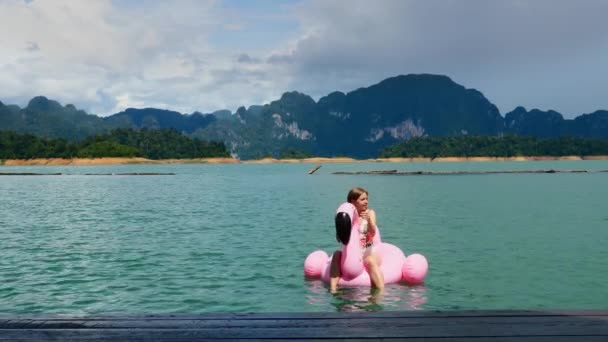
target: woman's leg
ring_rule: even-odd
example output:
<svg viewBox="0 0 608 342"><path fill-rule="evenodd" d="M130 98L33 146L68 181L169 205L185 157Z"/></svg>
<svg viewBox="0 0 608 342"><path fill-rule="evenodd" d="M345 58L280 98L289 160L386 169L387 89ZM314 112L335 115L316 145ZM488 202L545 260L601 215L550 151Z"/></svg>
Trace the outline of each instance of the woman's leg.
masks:
<svg viewBox="0 0 608 342"><path fill-rule="evenodd" d="M380 256L376 253L372 253L364 258L364 264L368 270L372 282L372 286L377 288L381 290L384 288L384 278L382 272L380 268L381 260Z"/></svg>
<svg viewBox="0 0 608 342"><path fill-rule="evenodd" d="M332 257L332 260L330 268L330 291L331 293L335 293L337 291L337 287L339 280L341 272L340 270L341 256L341 251L335 251Z"/></svg>

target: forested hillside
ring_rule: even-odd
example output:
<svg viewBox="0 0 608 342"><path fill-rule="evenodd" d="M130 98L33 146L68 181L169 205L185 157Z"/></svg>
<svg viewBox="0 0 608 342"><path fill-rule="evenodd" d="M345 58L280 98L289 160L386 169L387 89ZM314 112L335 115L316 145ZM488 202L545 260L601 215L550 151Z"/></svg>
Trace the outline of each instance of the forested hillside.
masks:
<svg viewBox="0 0 608 342"><path fill-rule="evenodd" d="M375 158L390 146L397 145L392 151L398 151L410 139L423 137L440 138L445 142L458 141L458 137L495 137L514 135L525 137L550 138L570 137L608 139L608 111L600 110L566 120L559 112L517 107L503 117L495 106L479 90L465 88L444 75L414 74L392 77L373 85L346 93L335 91L316 101L308 95L295 91L286 92L278 99L267 104L238 108L235 113L225 110L204 114L197 112L190 114L155 108L129 109L103 118L89 114L69 104L65 106L41 96L33 98L25 108L0 103L0 130L31 134L45 139L64 139L67 147L70 143L82 144L93 136L108 134L115 129L148 130L171 129L186 137L223 143L229 153L242 159L310 155L326 157L345 156L360 158ZM163 143L164 135L148 137L158 148L146 151L142 146L128 145L153 158L168 155L160 146L178 141L176 135ZM121 154L136 153L118 146L106 145L89 148L90 153L100 150ZM200 152L170 145L171 155L192 155ZM125 143L112 134L103 138L121 146ZM451 151L448 145L442 145L447 151ZM560 140L547 140L557 144Z"/></svg>

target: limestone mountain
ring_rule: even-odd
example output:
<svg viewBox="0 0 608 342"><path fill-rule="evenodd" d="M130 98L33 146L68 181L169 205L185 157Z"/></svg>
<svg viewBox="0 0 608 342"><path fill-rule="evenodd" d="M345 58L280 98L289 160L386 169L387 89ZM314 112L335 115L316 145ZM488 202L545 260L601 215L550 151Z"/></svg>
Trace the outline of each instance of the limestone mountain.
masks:
<svg viewBox="0 0 608 342"><path fill-rule="evenodd" d="M237 119L231 131L221 119L194 134L204 139L212 137L223 139L241 158L253 158L270 155L275 157L288 148L293 148L322 156L336 156L373 157L387 146L416 136L479 135L495 135L503 132L504 122L497 108L486 99L480 92L458 85L446 76L428 75L409 75L390 78L368 88L362 88L349 93L334 92L315 102L310 96L296 92L287 92L278 100L264 106L258 114L242 109L236 113ZM218 135L218 129L225 132L224 136ZM235 140L230 137L240 137Z"/></svg>
<svg viewBox="0 0 608 342"><path fill-rule="evenodd" d="M376 157L385 148L413 137L474 136L495 136L505 134L514 134L546 138L566 136L608 138L608 111L600 110L571 119L565 119L556 111L527 110L521 106L502 117L497 108L476 89L468 89L441 75L419 74L392 77L373 85L346 93L335 91L316 101L308 95L295 91L286 92L278 99L267 104L240 107L234 114L227 110L219 110L209 114L198 113L184 114L174 111L152 108L137 109L131 108L104 118L89 114L69 104L65 106L41 96L33 98L25 108L0 103L0 129L34 134L43 137L82 140L88 136L106 132L116 128L172 128L180 132L203 140L224 142L233 154L243 159L283 156L287 150L292 155L343 156L362 158Z"/></svg>
<svg viewBox="0 0 608 342"><path fill-rule="evenodd" d="M70 104L63 106L56 101L50 100L43 96L38 96L31 99L27 106L23 109L16 106L7 106L0 103L0 130L10 130L22 133L30 133L41 137L52 138L81 139L99 133L103 131L103 119L97 116L88 114L81 110Z"/></svg>
<svg viewBox="0 0 608 342"><path fill-rule="evenodd" d="M570 126L568 133L573 136L600 138L608 138L608 110L599 110L592 113L581 115L575 118Z"/></svg>
<svg viewBox="0 0 608 342"><path fill-rule="evenodd" d="M24 109L14 105L7 106L0 102L0 130L11 131L22 133L29 133L46 138L61 138L69 140L80 140L93 135L107 132L116 128L132 128L136 129L147 128L151 129L172 128L189 135L198 129L205 127L217 119L214 115L195 113L188 115L184 115L178 112L153 108L137 109L130 108L124 111L105 118L89 114L82 110L78 110L75 106L70 104L63 106L58 102L42 96L32 98Z"/></svg>
<svg viewBox="0 0 608 342"><path fill-rule="evenodd" d="M137 109L129 108L124 111L105 118L104 121L109 127L132 128L138 129L143 128L153 129L168 128L172 128L184 133L190 134L200 128L205 127L217 119L215 116L202 114L198 112L188 115L184 115L178 112L174 111L151 108Z"/></svg>
<svg viewBox="0 0 608 342"><path fill-rule="evenodd" d="M573 119L564 119L560 113L551 110L547 111L542 111L535 109L528 111L522 107L518 107L505 115L505 132L520 135L531 136L545 138L553 138L563 136L569 136L595 138L608 138L608 111L604 110L599 110L593 113L588 114L584 114Z"/></svg>

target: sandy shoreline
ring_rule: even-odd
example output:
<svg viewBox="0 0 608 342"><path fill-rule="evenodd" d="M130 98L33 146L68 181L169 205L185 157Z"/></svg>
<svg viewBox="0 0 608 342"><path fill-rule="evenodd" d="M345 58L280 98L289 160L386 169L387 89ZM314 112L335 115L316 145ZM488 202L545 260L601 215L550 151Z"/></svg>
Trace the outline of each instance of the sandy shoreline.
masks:
<svg viewBox="0 0 608 342"><path fill-rule="evenodd" d="M187 159L174 159L154 160L143 158L124 158L107 157L103 158L73 158L69 159L59 158L45 158L23 159L11 159L2 161L1 164L7 166L24 166L47 165L111 165L134 164L186 164L191 163L224 164L236 164L240 162L232 158L209 158Z"/></svg>
<svg viewBox="0 0 608 342"><path fill-rule="evenodd" d="M563 160L608 160L608 156L569 156L555 157L545 156L543 157L444 157L432 159L430 158L384 158L359 160L345 157L327 158L285 159L280 159L266 158L258 160L249 160L243 161L231 158L209 158L187 159L175 159L153 160L142 158L75 158L71 159L55 158L15 159L4 160L0 161L0 165L11 166L57 165L111 165L134 164L261 164L284 163L313 163L317 164L328 163L382 162L472 162L495 161L540 161Z"/></svg>

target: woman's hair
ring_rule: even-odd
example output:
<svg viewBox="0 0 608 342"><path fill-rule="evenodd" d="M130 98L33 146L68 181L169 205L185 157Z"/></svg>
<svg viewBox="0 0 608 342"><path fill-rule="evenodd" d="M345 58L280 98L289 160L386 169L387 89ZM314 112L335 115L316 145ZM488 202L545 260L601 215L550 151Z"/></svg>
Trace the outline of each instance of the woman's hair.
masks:
<svg viewBox="0 0 608 342"><path fill-rule="evenodd" d="M348 194L347 197L347 202L352 203L358 199L359 199L360 196L365 193L365 194L369 195L367 190L361 187L356 187L352 189L351 189Z"/></svg>

